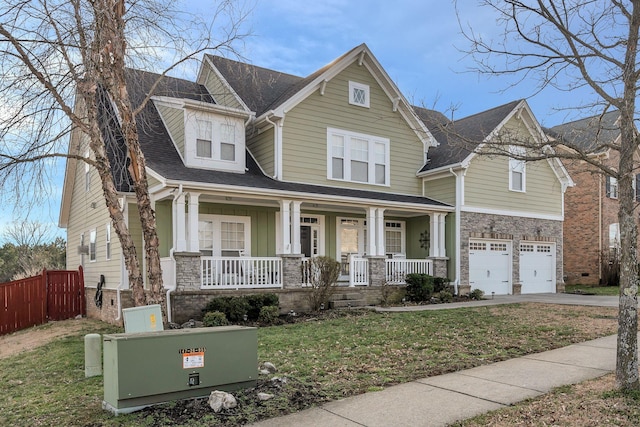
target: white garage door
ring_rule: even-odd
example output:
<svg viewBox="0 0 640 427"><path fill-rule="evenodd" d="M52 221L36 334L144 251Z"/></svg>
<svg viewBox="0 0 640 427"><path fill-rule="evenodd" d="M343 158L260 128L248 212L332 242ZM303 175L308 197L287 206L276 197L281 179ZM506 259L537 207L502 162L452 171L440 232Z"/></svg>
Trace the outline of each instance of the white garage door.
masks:
<svg viewBox="0 0 640 427"><path fill-rule="evenodd" d="M511 251L511 242L475 239L469 241L469 281L472 289L480 289L485 292L485 295L489 295L493 292L497 295L511 294L511 266L512 262Z"/></svg>
<svg viewBox="0 0 640 427"><path fill-rule="evenodd" d="M521 293L554 293L556 288L555 283L555 244L551 243L542 243L524 242L520 244L520 281L522 285Z"/></svg>

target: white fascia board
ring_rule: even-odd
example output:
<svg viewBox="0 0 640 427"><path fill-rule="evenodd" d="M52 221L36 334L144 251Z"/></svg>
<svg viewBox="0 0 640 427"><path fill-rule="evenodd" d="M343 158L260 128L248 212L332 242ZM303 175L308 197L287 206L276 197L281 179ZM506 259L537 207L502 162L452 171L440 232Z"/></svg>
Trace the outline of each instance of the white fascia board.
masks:
<svg viewBox="0 0 640 427"><path fill-rule="evenodd" d="M451 170L457 171L465 168L469 166L467 165L462 163L458 163L442 166L435 169L417 173L416 176L423 179L425 181L436 179L451 175Z"/></svg>
<svg viewBox="0 0 640 427"><path fill-rule="evenodd" d="M190 109L200 111L220 114L239 118L248 119L256 113L249 111L243 110L210 103L182 98L177 98L162 96L152 96L151 99L158 104L174 108Z"/></svg>
<svg viewBox="0 0 640 427"><path fill-rule="evenodd" d="M244 101L231 86L215 66L210 59L209 55L205 55L204 58L206 65L207 72L214 72L229 92L233 94L236 99L243 107L245 111L249 112L251 111ZM205 64L203 64L200 69L197 77L196 82L204 86L204 77L203 73L205 68ZM215 101L215 96L210 93L210 94Z"/></svg>
<svg viewBox="0 0 640 427"><path fill-rule="evenodd" d="M473 207L467 206L461 206L461 212L477 213L498 215L505 216L528 218L548 220L563 221L564 219L563 215L541 214L533 212L526 212L506 210L493 209Z"/></svg>
<svg viewBox="0 0 640 427"><path fill-rule="evenodd" d="M370 199L370 202L363 202L361 198L313 193L288 191L250 187L243 187L227 185L213 184L206 184L197 182L183 181L166 181L167 186L178 186L182 183L184 191L195 190L203 192L210 191L214 191L224 194L236 194L244 196L259 197L267 198L280 197L304 201L321 202L327 202L343 204L353 207L368 207L372 205L390 208L409 209L415 211L434 212L432 211L447 212L452 212L456 209L451 206L426 205L392 201L384 200Z"/></svg>

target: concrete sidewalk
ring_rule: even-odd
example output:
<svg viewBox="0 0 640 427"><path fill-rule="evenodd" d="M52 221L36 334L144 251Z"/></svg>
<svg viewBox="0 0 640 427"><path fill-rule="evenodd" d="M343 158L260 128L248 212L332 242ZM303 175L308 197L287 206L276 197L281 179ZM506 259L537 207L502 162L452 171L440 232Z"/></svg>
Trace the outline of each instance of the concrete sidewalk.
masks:
<svg viewBox="0 0 640 427"><path fill-rule="evenodd" d="M426 378L390 387L382 391L368 393L333 402L286 416L267 420L254 424L253 427L322 426L340 427L363 426L442 426L507 406L526 399L544 394L559 386L577 383L615 371L616 355L616 335L606 337L553 350L444 375ZM464 307L522 302L543 302L578 305L617 306L618 298L560 294L543 295L497 296L493 299L469 303L462 303ZM451 308L453 304L408 307L396 307L391 311L413 311L419 307L423 310Z"/></svg>

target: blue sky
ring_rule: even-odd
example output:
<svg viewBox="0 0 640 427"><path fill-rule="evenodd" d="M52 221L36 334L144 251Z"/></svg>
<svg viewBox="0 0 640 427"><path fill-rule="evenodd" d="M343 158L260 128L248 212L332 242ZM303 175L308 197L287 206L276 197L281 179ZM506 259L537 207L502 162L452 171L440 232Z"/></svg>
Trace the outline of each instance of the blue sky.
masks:
<svg viewBox="0 0 640 427"><path fill-rule="evenodd" d="M506 78L489 78L468 71L474 64L461 50L468 47L468 43L461 34L453 3L448 0L320 0L311 1L290 0L248 0L248 5L254 7L242 26L253 33L235 46L239 54L252 64L301 76L310 74L359 44L366 43L381 64L408 100L414 104L445 111L455 104L456 108L454 117L461 118L521 98L527 98L535 115L543 125L552 126L567 120L567 112L557 112L556 109L578 101L574 93L570 100L566 94L548 90L529 98L536 90L530 82L524 82L504 92L511 82ZM475 0L459 0L461 22L486 38L499 37L500 31L490 10L478 6ZM52 193L31 211L30 219L57 225L65 163L59 161L53 172ZM210 13L211 0L184 1L195 12ZM12 206L4 206L0 211L0 231L6 223L23 215L15 215ZM59 235L64 236L64 230L59 230Z"/></svg>

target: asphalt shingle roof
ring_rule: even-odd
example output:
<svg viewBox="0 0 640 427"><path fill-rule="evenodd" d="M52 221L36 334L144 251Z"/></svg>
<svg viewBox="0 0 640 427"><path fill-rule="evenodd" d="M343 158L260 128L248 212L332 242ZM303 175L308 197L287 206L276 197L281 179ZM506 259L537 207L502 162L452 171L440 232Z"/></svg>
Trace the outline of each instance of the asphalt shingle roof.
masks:
<svg viewBox="0 0 640 427"><path fill-rule="evenodd" d="M422 172L460 163L507 117L522 100L517 100L464 118L453 121L448 120L442 113L418 107L414 107L418 116L425 124L439 144L438 148L430 148L428 154L429 162L419 171Z"/></svg>
<svg viewBox="0 0 640 427"><path fill-rule="evenodd" d="M137 125L141 147L145 157L147 166L169 180L235 186L348 197L369 200L375 200L435 206L450 206L425 197L343 188L330 187L300 183L284 182L273 179L263 173L251 155L246 152L246 172L241 173L191 168L184 165L169 135L153 102L149 102L137 118ZM213 99L202 85L190 81L163 76L153 95L158 96L168 96L214 103ZM259 79L272 82L269 89L245 101L248 105L260 106L262 102L272 104L288 90L286 85L296 81L293 76L280 74L279 76L271 74L270 70L262 69L257 73ZM127 76L133 106L138 105L151 90L153 84L161 75L148 72L130 70ZM129 187L123 185L119 191L130 191ZM122 165L126 165L126 160L117 162ZM125 155L121 149L120 156Z"/></svg>
<svg viewBox="0 0 640 427"><path fill-rule="evenodd" d="M614 142L620 136L620 129L617 123L620 115L619 111L615 110L602 114L555 126L547 130L550 136L560 139L571 145L588 153L595 153L607 150L607 148L602 145Z"/></svg>

